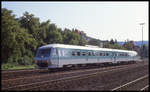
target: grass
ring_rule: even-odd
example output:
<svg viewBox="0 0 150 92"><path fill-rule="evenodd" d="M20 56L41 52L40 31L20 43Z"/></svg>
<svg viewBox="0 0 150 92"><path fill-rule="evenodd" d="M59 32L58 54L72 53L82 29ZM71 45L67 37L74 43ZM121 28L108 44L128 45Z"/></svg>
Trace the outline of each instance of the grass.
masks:
<svg viewBox="0 0 150 92"><path fill-rule="evenodd" d="M2 70L13 70L26 69L34 69L35 67L34 63L33 65L14 65L6 64L2 64Z"/></svg>

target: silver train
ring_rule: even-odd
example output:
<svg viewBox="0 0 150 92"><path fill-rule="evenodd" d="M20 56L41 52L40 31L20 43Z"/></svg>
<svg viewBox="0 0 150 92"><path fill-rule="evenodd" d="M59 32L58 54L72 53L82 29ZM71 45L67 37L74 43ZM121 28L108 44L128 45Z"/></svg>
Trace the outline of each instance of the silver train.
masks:
<svg viewBox="0 0 150 92"><path fill-rule="evenodd" d="M133 51L123 50L114 49L98 48L94 47L80 46L71 45L59 44L50 44L38 48L36 55L34 59L36 64L36 68L40 69L43 68L49 68L47 69L56 68L71 67L77 65L85 65L92 64L113 63L130 62L134 62L139 60L139 56L138 56L137 52Z"/></svg>

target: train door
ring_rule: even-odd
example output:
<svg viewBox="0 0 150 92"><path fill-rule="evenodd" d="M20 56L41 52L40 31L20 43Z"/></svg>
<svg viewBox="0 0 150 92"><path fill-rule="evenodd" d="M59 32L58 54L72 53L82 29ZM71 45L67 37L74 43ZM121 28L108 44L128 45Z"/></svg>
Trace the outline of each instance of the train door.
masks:
<svg viewBox="0 0 150 92"><path fill-rule="evenodd" d="M117 53L113 52L112 53L112 58L111 58L113 63L116 63L116 59Z"/></svg>
<svg viewBox="0 0 150 92"><path fill-rule="evenodd" d="M58 66L59 64L59 60L58 49L57 48L53 48L52 51L52 58L51 56L52 65Z"/></svg>

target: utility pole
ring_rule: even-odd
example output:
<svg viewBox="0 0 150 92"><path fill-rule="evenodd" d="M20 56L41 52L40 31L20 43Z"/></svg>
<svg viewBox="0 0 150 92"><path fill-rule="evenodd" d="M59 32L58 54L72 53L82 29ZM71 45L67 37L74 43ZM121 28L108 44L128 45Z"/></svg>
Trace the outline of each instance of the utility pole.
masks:
<svg viewBox="0 0 150 92"><path fill-rule="evenodd" d="M142 54L141 52L142 56L142 61L143 59L143 50L144 52L143 48L144 50L143 45L143 27L145 23L140 23L140 24L142 27L142 44L141 49L142 47Z"/></svg>

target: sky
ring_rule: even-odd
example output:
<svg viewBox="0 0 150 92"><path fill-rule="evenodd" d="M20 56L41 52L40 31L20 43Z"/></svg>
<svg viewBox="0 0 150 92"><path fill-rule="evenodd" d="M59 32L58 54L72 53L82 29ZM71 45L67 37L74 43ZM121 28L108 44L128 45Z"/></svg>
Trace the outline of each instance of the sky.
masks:
<svg viewBox="0 0 150 92"><path fill-rule="evenodd" d="M136 1L132 2L119 2L115 1L111 2L91 2L80 2L66 2L55 2L53 1L49 2L43 1L45 2L33 2L29 1L29 2L18 1L14 2L8 1L2 1L2 5L1 8L6 8L13 11L13 14L15 14L17 18L22 16L25 11L29 12L30 14L34 14L34 16L39 18L41 22L49 20L57 25L57 27L62 28L62 29L67 28L71 29L75 28L79 30L84 31L87 35L88 36L98 39L102 40L106 40L117 39L117 41L123 41L127 40L140 41L142 40L142 26L138 23L146 23L143 27L143 40L147 40L148 42L149 36L149 16L148 18L149 13L148 11L149 3L145 1L139 1L141 2Z"/></svg>

